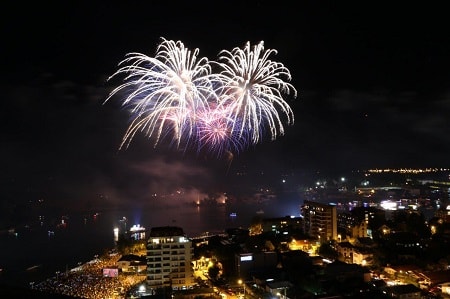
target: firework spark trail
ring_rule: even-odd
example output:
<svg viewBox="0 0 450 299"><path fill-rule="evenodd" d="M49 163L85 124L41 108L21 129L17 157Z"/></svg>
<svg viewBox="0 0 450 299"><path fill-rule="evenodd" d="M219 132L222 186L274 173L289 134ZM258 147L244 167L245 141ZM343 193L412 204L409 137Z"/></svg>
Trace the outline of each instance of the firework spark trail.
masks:
<svg viewBox="0 0 450 299"><path fill-rule="evenodd" d="M130 107L132 120L123 138L120 148L129 146L136 133L141 132L154 139L154 147L163 139L167 138L178 147L188 147L194 145L199 152L205 151L218 155L238 153L247 147L260 141L267 129L272 140L284 134L283 119L278 110L283 114L287 124L293 124L294 120L293 112L282 96L292 94L295 98L297 94L296 89L289 82L291 78L290 71L282 64L268 59L271 54L277 54L276 50L265 50L263 41L252 48L248 41L243 49L235 48L231 51L221 50L218 62L198 57L199 50L188 50L181 41L173 41L162 38L162 42L158 45L155 57L151 57L138 53L129 53L119 64L119 68L108 80L120 75L124 76L122 84L112 90L105 102L121 91L125 91L128 95L122 101L122 106ZM212 73L212 65L219 69L219 73Z"/></svg>
<svg viewBox="0 0 450 299"><path fill-rule="evenodd" d="M247 141L248 139L238 135L236 132L233 132L233 127L236 127L235 120L230 118L228 114L228 111L220 108L215 108L198 115L199 116L197 128L198 136L198 145L199 151L205 150L215 155L220 158L224 153L229 152L239 153L248 146Z"/></svg>
<svg viewBox="0 0 450 299"><path fill-rule="evenodd" d="M215 94L212 89L212 83L216 81L216 75L211 73L211 67L207 58L202 58L197 61L199 50L189 51L180 41L176 42L163 39L162 43L158 46L155 58L138 53L131 53L119 64L120 68L108 79L125 74L124 83L113 90L107 99L108 100L115 94L122 90L132 90L123 102L123 106L130 106L134 117L125 135L121 146L128 145L138 131L143 131L148 137L155 137L155 146L157 145L164 131L171 131L178 146L183 139L189 140L194 131L196 110L203 110L208 106L211 99Z"/></svg>
<svg viewBox="0 0 450 299"><path fill-rule="evenodd" d="M242 123L241 130L248 126L252 131L251 137L253 143L258 143L261 137L260 127L269 127L271 140L275 140L279 134L284 135L284 129L282 121L277 109L277 106L283 112L287 119L287 124L293 124L294 120L293 112L289 105L282 97L282 93L297 95L296 89L288 81L292 80L289 70L281 63L269 60L269 56L278 52L272 49L264 51L264 43L262 42L252 48L248 41L243 49L235 47L232 51L222 50L219 55L219 61L224 61L218 64L223 70L221 73L224 84L222 88L221 93L223 94L221 104L228 107L232 118L240 118Z"/></svg>

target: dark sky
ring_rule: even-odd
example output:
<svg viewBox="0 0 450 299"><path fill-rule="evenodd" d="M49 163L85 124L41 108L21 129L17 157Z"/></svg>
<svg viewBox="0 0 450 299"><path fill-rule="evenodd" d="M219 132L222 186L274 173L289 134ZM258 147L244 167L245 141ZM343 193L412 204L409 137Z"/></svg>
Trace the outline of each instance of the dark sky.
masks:
<svg viewBox="0 0 450 299"><path fill-rule="evenodd" d="M230 172L244 168L250 173L316 169L338 173L355 169L395 167L449 167L450 163L450 28L445 8L435 4L376 2L357 1L341 3L334 1L190 1L130 1L81 4L71 1L28 3L16 1L1 11L2 102L1 117L3 132L1 152L2 186L14 192L45 195L55 185L66 194L121 194L125 192L132 197L143 198L158 188L178 186L195 189L225 185ZM294 111L295 123L276 141L264 141L230 160L206 158L183 154L167 148L154 149L148 139L138 137L127 151L117 151L130 117L117 102L103 103L113 87L106 79L117 70L117 65L128 52L138 52L153 56L161 37L181 41L189 48L200 48L200 55L214 59L220 50L241 47L248 41L255 43L263 40L266 49L275 49L279 52L272 59L283 63L291 72L293 84L299 93L297 99L287 99Z"/></svg>

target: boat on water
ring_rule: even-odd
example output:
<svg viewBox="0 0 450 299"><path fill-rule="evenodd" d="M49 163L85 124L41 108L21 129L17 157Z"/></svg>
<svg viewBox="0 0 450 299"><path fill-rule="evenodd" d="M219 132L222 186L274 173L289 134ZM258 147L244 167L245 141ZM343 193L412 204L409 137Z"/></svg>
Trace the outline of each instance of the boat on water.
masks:
<svg viewBox="0 0 450 299"><path fill-rule="evenodd" d="M34 265L32 266L27 268L26 271L31 271L36 269L42 266L40 265Z"/></svg>

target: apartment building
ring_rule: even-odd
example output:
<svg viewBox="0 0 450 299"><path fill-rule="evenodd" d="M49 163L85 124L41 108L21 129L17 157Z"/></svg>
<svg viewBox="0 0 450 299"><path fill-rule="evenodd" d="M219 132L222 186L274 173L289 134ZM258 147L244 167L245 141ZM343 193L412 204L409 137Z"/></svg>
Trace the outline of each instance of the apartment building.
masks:
<svg viewBox="0 0 450 299"><path fill-rule="evenodd" d="M311 201L305 200L303 205L301 207L301 212L303 216L303 222L304 232L310 236L317 239L321 241L336 240L337 236L337 214L336 205L332 204L327 204Z"/></svg>
<svg viewBox="0 0 450 299"><path fill-rule="evenodd" d="M192 288L195 283L191 264L193 256L193 252L192 241L185 236L182 228L170 226L164 227L155 227L151 229L147 244L147 287L151 289L156 289L166 287L170 287L174 290L180 290Z"/></svg>

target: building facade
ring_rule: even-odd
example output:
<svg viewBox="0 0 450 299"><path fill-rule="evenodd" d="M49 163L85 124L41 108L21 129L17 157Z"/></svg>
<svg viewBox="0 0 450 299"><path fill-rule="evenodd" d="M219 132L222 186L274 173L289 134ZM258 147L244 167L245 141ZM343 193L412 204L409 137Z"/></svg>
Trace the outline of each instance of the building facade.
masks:
<svg viewBox="0 0 450 299"><path fill-rule="evenodd" d="M187 238L181 228L177 227L168 226L166 227L156 227L151 229L147 244L147 286L151 289L156 289L166 287L170 287L174 290L180 290L192 288L195 283L191 262L193 258L193 252L192 241Z"/></svg>
<svg viewBox="0 0 450 299"><path fill-rule="evenodd" d="M299 230L303 228L302 217L296 217L286 216L284 217L270 218L266 218L262 220L262 232L270 232L276 235L287 234L291 230Z"/></svg>
<svg viewBox="0 0 450 299"><path fill-rule="evenodd" d="M276 251L265 251L267 252L249 253L240 253L235 255L235 266L237 270L237 276L246 279L250 277L250 273L254 273L259 271L263 271L265 269L272 269L276 267L278 263L278 259Z"/></svg>
<svg viewBox="0 0 450 299"><path fill-rule="evenodd" d="M301 206L301 210L303 217L303 222L304 232L313 238L317 239L321 241L336 240L337 236L337 212L335 204L325 204L312 201L305 200L303 205Z"/></svg>

